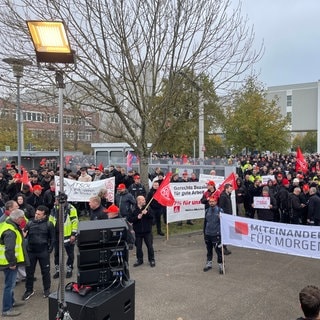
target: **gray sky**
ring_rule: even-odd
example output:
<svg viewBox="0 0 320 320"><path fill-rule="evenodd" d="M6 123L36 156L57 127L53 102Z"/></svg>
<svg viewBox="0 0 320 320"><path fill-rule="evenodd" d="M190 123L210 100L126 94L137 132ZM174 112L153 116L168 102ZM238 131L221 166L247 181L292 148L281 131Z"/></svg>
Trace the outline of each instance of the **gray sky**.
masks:
<svg viewBox="0 0 320 320"><path fill-rule="evenodd" d="M264 40L265 50L264 55L260 62L255 66L256 71L260 73L259 80L269 87L270 86L318 81L320 78L320 0L242 0L242 14L248 16L249 24L254 25L255 37L255 43L257 48Z"/></svg>

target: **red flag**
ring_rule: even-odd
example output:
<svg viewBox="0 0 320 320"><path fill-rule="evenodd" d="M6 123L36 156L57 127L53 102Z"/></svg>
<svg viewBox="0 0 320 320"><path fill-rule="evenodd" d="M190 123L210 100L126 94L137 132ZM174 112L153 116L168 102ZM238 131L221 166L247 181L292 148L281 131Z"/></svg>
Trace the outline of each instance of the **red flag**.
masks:
<svg viewBox="0 0 320 320"><path fill-rule="evenodd" d="M132 170L132 164L134 156L131 152L132 151L128 151L127 156L127 171Z"/></svg>
<svg viewBox="0 0 320 320"><path fill-rule="evenodd" d="M227 184L231 184L233 190L237 190L236 177L234 172L232 172L220 185L218 189L214 192L214 195L216 195L220 196L221 192L224 191L224 186Z"/></svg>
<svg viewBox="0 0 320 320"><path fill-rule="evenodd" d="M165 177L161 184L152 197L156 200L162 205L165 206L171 206L174 204L175 200L171 192L170 188L170 184L171 172L168 172Z"/></svg>
<svg viewBox="0 0 320 320"><path fill-rule="evenodd" d="M101 162L98 167L101 172L105 171L104 170L103 163Z"/></svg>
<svg viewBox="0 0 320 320"><path fill-rule="evenodd" d="M305 174L308 170L308 165L306 161L300 148L300 147L297 148L296 163L296 167L295 165L296 172L300 171Z"/></svg>
<svg viewBox="0 0 320 320"><path fill-rule="evenodd" d="M28 185L30 187L30 191L33 192L32 184L31 183L28 176L28 172L25 170L23 170L21 182L22 182L21 189L23 185Z"/></svg>

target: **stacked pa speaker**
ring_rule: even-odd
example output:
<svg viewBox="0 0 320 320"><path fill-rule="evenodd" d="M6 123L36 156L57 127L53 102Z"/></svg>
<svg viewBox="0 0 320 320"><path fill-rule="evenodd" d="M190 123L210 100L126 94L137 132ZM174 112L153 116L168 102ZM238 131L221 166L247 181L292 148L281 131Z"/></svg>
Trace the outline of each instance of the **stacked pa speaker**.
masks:
<svg viewBox="0 0 320 320"><path fill-rule="evenodd" d="M84 221L79 223L78 237L77 242L79 250L78 257L78 285L84 285L103 288L117 282L121 282L129 280L128 260L128 246L126 241L128 229L125 219L106 219L108 220Z"/></svg>
<svg viewBox="0 0 320 320"><path fill-rule="evenodd" d="M134 281L130 280L128 267L127 222L123 219L106 219L108 220L86 221L81 221L79 225L77 241L78 248L77 265L78 269L77 278L77 288L90 287L91 291L83 295L73 291L65 291L65 303L72 319L83 320L134 320L135 296L135 285ZM57 316L58 304L59 298L57 293L54 293L49 296L49 320L55 320Z"/></svg>

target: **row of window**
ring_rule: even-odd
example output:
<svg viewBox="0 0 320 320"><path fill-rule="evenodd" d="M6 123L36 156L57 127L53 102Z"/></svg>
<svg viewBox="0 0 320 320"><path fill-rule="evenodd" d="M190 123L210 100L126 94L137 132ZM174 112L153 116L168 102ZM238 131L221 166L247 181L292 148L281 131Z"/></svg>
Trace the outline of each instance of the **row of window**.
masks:
<svg viewBox="0 0 320 320"><path fill-rule="evenodd" d="M75 139L75 135L77 136L77 140L85 141L90 142L92 141L92 133L90 132L80 131L75 133L74 131L70 130L66 131L64 131L64 137L69 140L71 140ZM35 138L41 138L47 135L49 133L46 131L36 131L36 130L32 132L32 136ZM50 136L52 137L56 136L57 138L59 136L59 132L55 130L51 131L50 132Z"/></svg>
<svg viewBox="0 0 320 320"><path fill-rule="evenodd" d="M59 123L59 118L58 114L47 114L39 112L27 111L23 111L22 113L23 121L40 122ZM87 122L85 119L79 118L75 118L74 116L68 115L64 115L63 118L63 123L71 125L71 124L76 125L91 127L92 126L88 123L89 122L93 121L91 117L87 117ZM16 113L11 110L1 110L1 114L3 117L7 117L13 114L16 118Z"/></svg>
<svg viewBox="0 0 320 320"><path fill-rule="evenodd" d="M38 112L25 111L24 113L23 111L23 120L25 121L40 122L59 123L59 117L58 115L46 114ZM90 126L90 124L85 120L81 118L76 118L72 116L67 115L63 115L63 123L66 124L74 124L84 126ZM88 116L87 120L90 121L93 119L89 117Z"/></svg>

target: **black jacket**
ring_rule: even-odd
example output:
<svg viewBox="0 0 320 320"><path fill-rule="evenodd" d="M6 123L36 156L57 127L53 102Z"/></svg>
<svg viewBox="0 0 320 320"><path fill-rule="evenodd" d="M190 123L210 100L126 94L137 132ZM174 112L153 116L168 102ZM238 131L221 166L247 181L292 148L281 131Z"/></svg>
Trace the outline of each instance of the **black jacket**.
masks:
<svg viewBox="0 0 320 320"><path fill-rule="evenodd" d="M24 230L27 231L27 250L33 252L42 252L47 250L51 253L54 245L55 237L55 229L53 223L49 222L47 218L40 220L36 220L34 219L28 222Z"/></svg>
<svg viewBox="0 0 320 320"><path fill-rule="evenodd" d="M313 221L315 219L320 220L320 197L316 194L314 194L310 196L308 206L308 219L312 220Z"/></svg>
<svg viewBox="0 0 320 320"><path fill-rule="evenodd" d="M227 214L231 214L232 216L232 209L231 194L227 194L224 190L220 195L218 203L219 207L223 210L223 212Z"/></svg>
<svg viewBox="0 0 320 320"><path fill-rule="evenodd" d="M150 212L150 210L145 214L144 214L140 220L137 216L143 211L145 207L140 208L136 207L133 212L129 215L128 220L130 222L133 224L133 228L135 232L136 235L148 233L152 232L152 228L153 216Z"/></svg>
<svg viewBox="0 0 320 320"><path fill-rule="evenodd" d="M91 208L90 211L90 220L97 220L108 219L107 213L104 211L105 209L106 208L101 205L96 209L92 210Z"/></svg>

